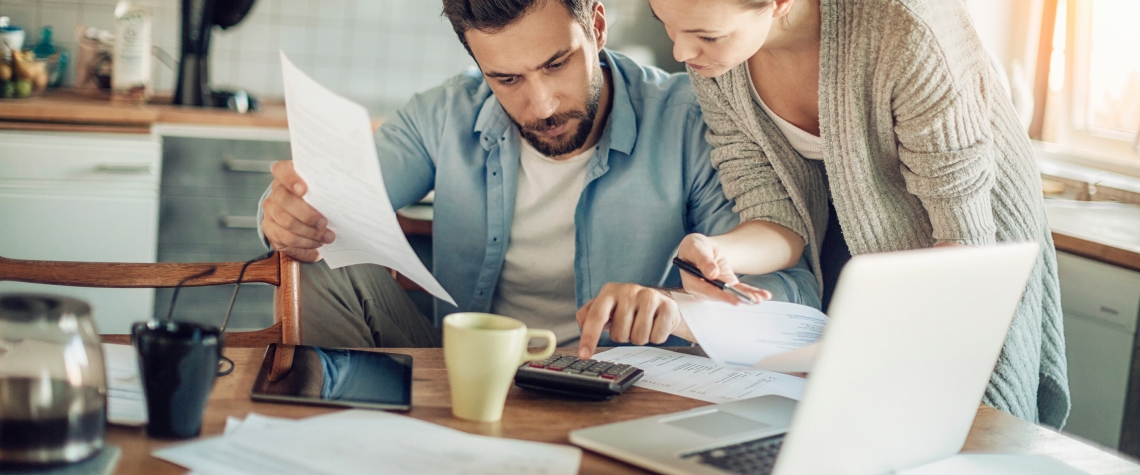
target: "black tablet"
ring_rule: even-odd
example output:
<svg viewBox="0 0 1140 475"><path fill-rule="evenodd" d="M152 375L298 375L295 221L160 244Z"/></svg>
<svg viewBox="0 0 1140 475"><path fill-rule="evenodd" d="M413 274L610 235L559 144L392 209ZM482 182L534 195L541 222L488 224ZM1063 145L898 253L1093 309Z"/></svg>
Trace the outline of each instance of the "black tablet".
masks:
<svg viewBox="0 0 1140 475"><path fill-rule="evenodd" d="M251 392L252 399L257 401L288 402L319 405L407 411L411 408L412 357L408 355L368 351L271 344L267 349L259 372Z"/></svg>

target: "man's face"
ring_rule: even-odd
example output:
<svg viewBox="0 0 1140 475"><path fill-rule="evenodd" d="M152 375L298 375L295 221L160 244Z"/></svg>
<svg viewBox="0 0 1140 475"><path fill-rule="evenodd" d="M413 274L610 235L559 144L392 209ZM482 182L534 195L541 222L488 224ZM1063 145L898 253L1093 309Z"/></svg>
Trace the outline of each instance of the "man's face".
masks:
<svg viewBox="0 0 1140 475"><path fill-rule="evenodd" d="M604 35L599 40L585 31L559 0L546 0L515 23L500 31L489 33L473 30L466 33L468 45L496 97L529 143L542 154L551 157L562 157L583 147L593 127L603 86L603 78L597 53L604 44ZM598 5L595 15L596 19L603 13Z"/></svg>

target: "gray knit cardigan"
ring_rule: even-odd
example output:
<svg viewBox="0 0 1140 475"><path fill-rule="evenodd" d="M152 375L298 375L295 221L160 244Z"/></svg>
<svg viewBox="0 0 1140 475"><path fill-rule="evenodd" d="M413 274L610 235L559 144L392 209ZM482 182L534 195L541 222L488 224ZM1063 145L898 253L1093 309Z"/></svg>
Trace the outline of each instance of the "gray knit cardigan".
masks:
<svg viewBox="0 0 1140 475"><path fill-rule="evenodd" d="M1044 210L1037 165L1026 133L1021 129L1010 100L998 83L961 0L821 0L822 31L819 88L820 127L825 158L822 166L797 154L769 116L754 102L745 63L712 80L690 72L709 128L707 139L715 148L711 156L727 194L744 220L766 220L787 227L806 239L808 258L818 278L820 245L827 226L829 191L846 242L853 255L930 247L941 241L980 246L1009 241L1037 241L1043 248L1018 308L983 401L1023 419L1062 427L1070 407L1055 251Z"/></svg>

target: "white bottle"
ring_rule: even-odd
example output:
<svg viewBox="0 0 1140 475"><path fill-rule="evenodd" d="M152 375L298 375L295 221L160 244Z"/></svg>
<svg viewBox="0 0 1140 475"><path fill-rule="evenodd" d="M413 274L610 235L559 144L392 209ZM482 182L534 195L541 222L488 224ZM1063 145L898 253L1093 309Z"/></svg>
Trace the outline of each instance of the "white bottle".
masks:
<svg viewBox="0 0 1140 475"><path fill-rule="evenodd" d="M153 13L151 9L131 0L120 0L115 8L116 26L116 40L113 58L112 89L114 98L143 101L149 99L152 89L152 41Z"/></svg>

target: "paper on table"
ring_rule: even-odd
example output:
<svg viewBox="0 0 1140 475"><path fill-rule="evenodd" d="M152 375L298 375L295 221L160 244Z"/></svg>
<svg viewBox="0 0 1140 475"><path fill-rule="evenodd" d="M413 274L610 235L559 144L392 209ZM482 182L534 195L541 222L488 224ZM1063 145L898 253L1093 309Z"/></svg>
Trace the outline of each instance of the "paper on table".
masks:
<svg viewBox="0 0 1140 475"><path fill-rule="evenodd" d="M978 454L960 454L918 467L894 472L898 475L957 475L961 474L982 475L1085 475L1086 473L1045 455Z"/></svg>
<svg viewBox="0 0 1140 475"><path fill-rule="evenodd" d="M328 226L336 235L335 242L319 247L320 254L331 268L363 263L379 264L399 271L435 296L453 305L454 300L424 266L410 246L399 225L384 185L368 112L365 108L326 89L299 70L281 53L286 108L294 167L309 189L303 199L328 219Z"/></svg>
<svg viewBox="0 0 1140 475"><path fill-rule="evenodd" d="M102 344L102 349L104 356L108 390L107 405L107 417L109 422L116 424L135 426L140 426L147 423L147 411L145 398L141 384L137 361L137 354L132 346L128 345Z"/></svg>
<svg viewBox="0 0 1140 475"><path fill-rule="evenodd" d="M827 316L811 307L783 302L768 301L753 305L733 305L717 301L701 301L688 294L673 292L673 297L683 318L704 351L717 362L727 365L785 372L808 372L819 350L816 345L828 320Z"/></svg>
<svg viewBox="0 0 1140 475"><path fill-rule="evenodd" d="M806 380L802 378L779 373L760 370L729 368L718 365L709 358L683 354L658 348L629 346L615 348L596 354L593 359L632 365L645 371L643 377L633 385L686 397L716 403L721 403L773 394L799 400L802 396Z"/></svg>
<svg viewBox="0 0 1140 475"><path fill-rule="evenodd" d="M199 474L346 474L360 473L415 474L514 474L569 475L578 473L582 451L574 447L473 435L411 418L377 411L350 410L293 422L270 421L268 426L246 428L244 422L230 435L202 440L156 451L153 455L188 468Z"/></svg>

